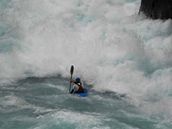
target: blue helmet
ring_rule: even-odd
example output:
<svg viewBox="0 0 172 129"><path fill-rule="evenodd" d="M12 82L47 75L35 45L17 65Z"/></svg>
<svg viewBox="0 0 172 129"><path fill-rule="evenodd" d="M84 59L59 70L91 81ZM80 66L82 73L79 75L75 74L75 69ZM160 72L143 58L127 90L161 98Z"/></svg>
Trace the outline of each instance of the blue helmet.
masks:
<svg viewBox="0 0 172 129"><path fill-rule="evenodd" d="M78 77L75 79L76 83L80 83L80 78Z"/></svg>

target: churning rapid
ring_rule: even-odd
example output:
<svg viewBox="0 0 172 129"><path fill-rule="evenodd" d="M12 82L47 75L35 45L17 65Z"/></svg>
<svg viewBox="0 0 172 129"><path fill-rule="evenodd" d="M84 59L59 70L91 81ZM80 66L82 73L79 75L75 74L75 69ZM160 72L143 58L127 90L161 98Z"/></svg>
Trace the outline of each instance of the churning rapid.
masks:
<svg viewBox="0 0 172 129"><path fill-rule="evenodd" d="M141 0L0 0L0 129L172 129L172 26L172 20L154 20L148 19L143 16L138 16L138 12ZM69 80L70 74L69 72L71 64L75 66L74 77L80 76L85 83L85 86L92 87L88 97L81 98L77 96L68 94Z"/></svg>

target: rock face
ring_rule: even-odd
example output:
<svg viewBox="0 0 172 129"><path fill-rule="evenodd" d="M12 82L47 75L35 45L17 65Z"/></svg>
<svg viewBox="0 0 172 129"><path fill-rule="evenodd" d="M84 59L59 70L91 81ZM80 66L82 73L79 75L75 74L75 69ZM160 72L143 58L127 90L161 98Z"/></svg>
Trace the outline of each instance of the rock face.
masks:
<svg viewBox="0 0 172 129"><path fill-rule="evenodd" d="M172 0L142 0L141 3L141 4L140 8L139 13L143 12L146 16L154 19L170 19L168 18L172 19Z"/></svg>

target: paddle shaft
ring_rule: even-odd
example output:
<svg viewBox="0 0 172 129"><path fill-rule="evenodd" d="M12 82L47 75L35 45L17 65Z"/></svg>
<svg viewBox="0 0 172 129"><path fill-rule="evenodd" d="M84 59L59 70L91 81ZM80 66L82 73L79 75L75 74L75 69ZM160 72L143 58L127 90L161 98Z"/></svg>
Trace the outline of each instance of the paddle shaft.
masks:
<svg viewBox="0 0 172 129"><path fill-rule="evenodd" d="M72 64L70 71L71 76L70 81L69 94L71 90L71 83L72 77L74 70L74 66Z"/></svg>

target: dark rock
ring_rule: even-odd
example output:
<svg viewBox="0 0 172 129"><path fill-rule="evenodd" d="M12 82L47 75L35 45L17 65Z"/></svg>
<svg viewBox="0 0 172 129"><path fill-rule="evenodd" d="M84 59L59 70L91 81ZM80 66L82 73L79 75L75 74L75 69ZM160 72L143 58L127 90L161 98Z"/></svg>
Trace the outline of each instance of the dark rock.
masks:
<svg viewBox="0 0 172 129"><path fill-rule="evenodd" d="M154 19L170 19L168 18L172 19L172 0L142 0L141 3L141 4L140 8L139 13L143 12L146 16Z"/></svg>

